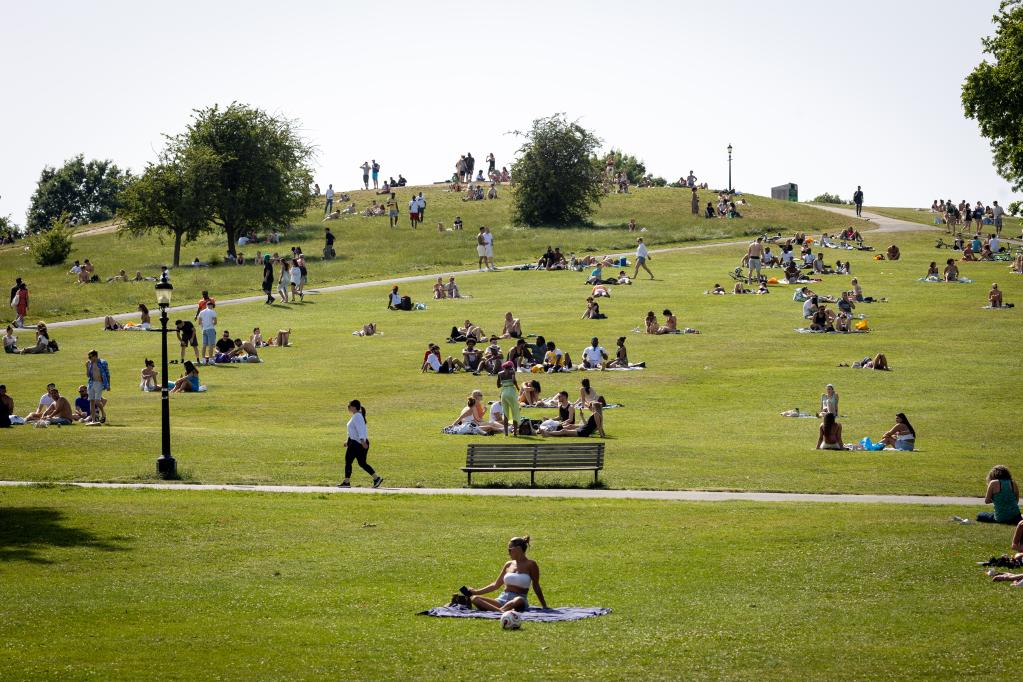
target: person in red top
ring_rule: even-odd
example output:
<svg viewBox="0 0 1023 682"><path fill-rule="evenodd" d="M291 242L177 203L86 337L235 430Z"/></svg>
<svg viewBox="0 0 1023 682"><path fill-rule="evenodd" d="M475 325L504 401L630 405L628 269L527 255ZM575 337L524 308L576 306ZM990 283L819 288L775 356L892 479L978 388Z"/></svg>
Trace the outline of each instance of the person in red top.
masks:
<svg viewBox="0 0 1023 682"><path fill-rule="evenodd" d="M29 302L29 293L25 283L21 282L18 286L15 296L15 306L17 317L14 323L14 327L24 328L24 319L27 315Z"/></svg>
<svg viewBox="0 0 1023 682"><path fill-rule="evenodd" d="M215 300L210 297L207 290L202 290L202 297L197 303L197 310L194 319L198 319L199 314L207 307L208 303L212 302L215 306Z"/></svg>

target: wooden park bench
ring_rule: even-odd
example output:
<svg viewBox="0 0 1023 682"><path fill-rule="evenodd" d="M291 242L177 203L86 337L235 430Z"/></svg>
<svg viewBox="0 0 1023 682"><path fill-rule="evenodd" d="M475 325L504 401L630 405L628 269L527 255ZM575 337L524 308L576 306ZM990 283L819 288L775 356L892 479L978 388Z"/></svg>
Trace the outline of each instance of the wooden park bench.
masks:
<svg viewBox="0 0 1023 682"><path fill-rule="evenodd" d="M535 486L535 472L540 471L593 471L595 484L598 480L598 472L604 467L604 442L568 443L528 443L474 443L468 445L466 464L461 470L467 473L469 486L473 473L489 473L530 471L531 486Z"/></svg>

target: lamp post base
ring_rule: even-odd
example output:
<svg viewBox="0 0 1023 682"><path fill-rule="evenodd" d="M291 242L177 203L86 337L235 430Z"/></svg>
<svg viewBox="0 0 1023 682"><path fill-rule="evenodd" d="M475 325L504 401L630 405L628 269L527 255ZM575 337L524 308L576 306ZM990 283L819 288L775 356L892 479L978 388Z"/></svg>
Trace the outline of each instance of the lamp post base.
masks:
<svg viewBox="0 0 1023 682"><path fill-rule="evenodd" d="M179 478L177 473L176 464L176 460L170 456L164 457L162 456L156 460L157 468L157 473L160 478L166 480L176 480Z"/></svg>

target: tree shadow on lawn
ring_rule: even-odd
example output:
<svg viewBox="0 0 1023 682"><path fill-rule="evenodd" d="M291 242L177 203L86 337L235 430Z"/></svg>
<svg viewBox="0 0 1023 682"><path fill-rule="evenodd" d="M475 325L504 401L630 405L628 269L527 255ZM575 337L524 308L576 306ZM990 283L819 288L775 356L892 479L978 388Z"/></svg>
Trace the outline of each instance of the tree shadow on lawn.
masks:
<svg viewBox="0 0 1023 682"><path fill-rule="evenodd" d="M64 514L57 510L43 507L11 508L0 507L0 562L21 561L37 564L52 564L52 561L41 556L40 551L49 547L58 547L65 548L80 547L104 551L126 551L125 546L103 540L89 530L73 528L63 524ZM125 538L113 538L120 541Z"/></svg>
<svg viewBox="0 0 1023 682"><path fill-rule="evenodd" d="M609 488L603 480L599 480L595 483L591 480L585 484L575 483L569 483L556 479L548 481L541 481L531 486L527 477L522 480L509 481L501 480L475 484L467 487L473 488L492 489L596 489L605 490Z"/></svg>

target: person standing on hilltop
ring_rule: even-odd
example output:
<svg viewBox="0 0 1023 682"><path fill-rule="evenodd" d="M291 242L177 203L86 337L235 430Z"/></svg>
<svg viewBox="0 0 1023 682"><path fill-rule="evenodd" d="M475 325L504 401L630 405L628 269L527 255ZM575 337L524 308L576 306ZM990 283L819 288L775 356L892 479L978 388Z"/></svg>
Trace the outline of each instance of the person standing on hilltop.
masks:
<svg viewBox="0 0 1023 682"><path fill-rule="evenodd" d="M856 217L861 217L862 208L864 196L861 186L857 186L857 190L853 193L853 202L855 206Z"/></svg>
<svg viewBox="0 0 1023 682"><path fill-rule="evenodd" d="M496 161L493 153L491 151L486 158L488 165L488 178L492 176L495 172L496 168Z"/></svg>
<svg viewBox="0 0 1023 682"><path fill-rule="evenodd" d="M364 161L364 163L359 167L363 170L363 175L362 177L364 185L364 189L369 190L369 177L370 167L369 163Z"/></svg>
<svg viewBox="0 0 1023 682"><path fill-rule="evenodd" d="M472 181L473 173L475 164L475 160L471 153L467 152L465 160L466 172L466 182Z"/></svg>
<svg viewBox="0 0 1023 682"><path fill-rule="evenodd" d="M700 201L697 188L693 186L692 190L691 203L691 211L693 215L700 216Z"/></svg>
<svg viewBox="0 0 1023 682"><path fill-rule="evenodd" d="M372 179L374 190L379 188L378 178L379 179L380 164L373 158L371 167Z"/></svg>
<svg viewBox="0 0 1023 682"><path fill-rule="evenodd" d="M332 188L332 184L329 184L325 196L326 199L324 215L327 215L332 212L333 206L334 192Z"/></svg>

